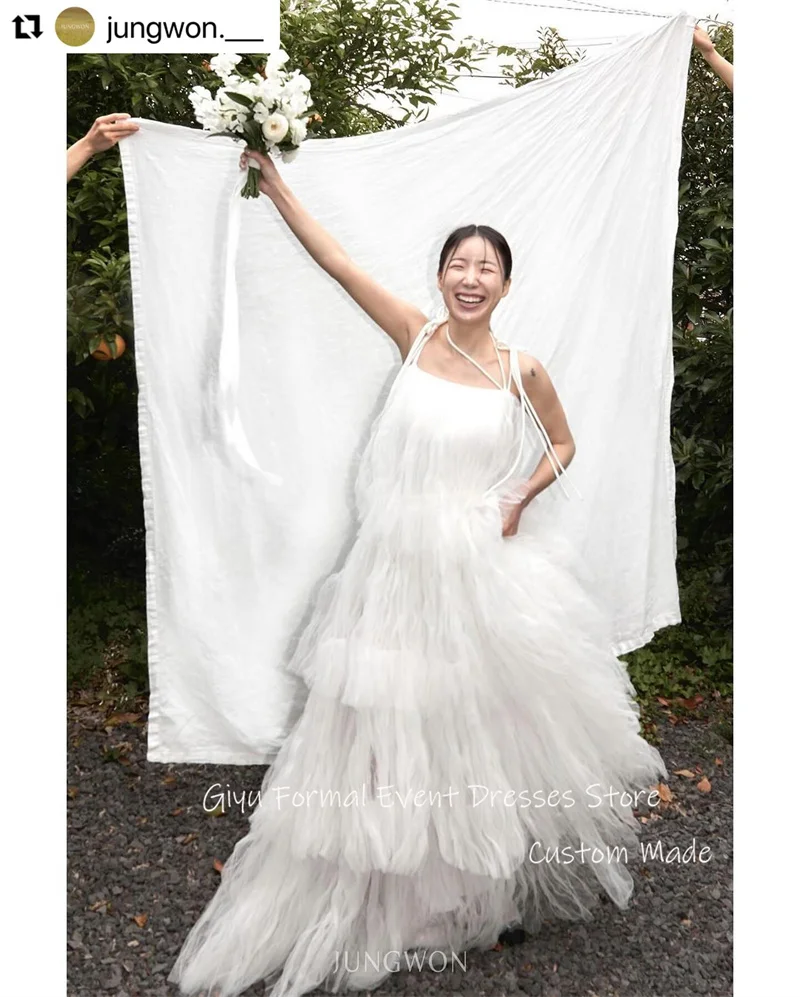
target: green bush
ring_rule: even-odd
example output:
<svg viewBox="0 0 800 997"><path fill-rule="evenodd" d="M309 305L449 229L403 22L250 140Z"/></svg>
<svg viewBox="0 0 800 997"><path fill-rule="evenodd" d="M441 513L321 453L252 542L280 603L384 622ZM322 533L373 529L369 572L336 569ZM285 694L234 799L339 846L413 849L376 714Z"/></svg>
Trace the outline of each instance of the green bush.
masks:
<svg viewBox="0 0 800 997"><path fill-rule="evenodd" d="M67 623L68 650L67 659L68 683L85 687L108 668L113 669L115 683L121 679L130 685L130 691L141 691L147 683L147 647L144 593L141 584L112 577L106 581L72 572L69 579L69 605Z"/></svg>

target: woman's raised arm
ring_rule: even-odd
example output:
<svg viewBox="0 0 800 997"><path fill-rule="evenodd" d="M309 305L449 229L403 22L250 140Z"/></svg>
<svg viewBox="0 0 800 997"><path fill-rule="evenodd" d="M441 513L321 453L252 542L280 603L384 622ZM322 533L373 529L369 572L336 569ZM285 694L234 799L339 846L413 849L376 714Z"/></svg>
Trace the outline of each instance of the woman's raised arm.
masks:
<svg viewBox="0 0 800 997"><path fill-rule="evenodd" d="M716 51L715 45L708 33L703 29L696 25L694 30L693 43L711 68L728 88L733 92L733 65Z"/></svg>
<svg viewBox="0 0 800 997"><path fill-rule="evenodd" d="M428 319L420 309L390 293L353 262L341 246L301 204L281 177L270 157L249 149L242 154L241 165L246 167L248 159L256 160L261 168L260 190L271 199L289 227L310 255L396 343L404 358L415 336Z"/></svg>

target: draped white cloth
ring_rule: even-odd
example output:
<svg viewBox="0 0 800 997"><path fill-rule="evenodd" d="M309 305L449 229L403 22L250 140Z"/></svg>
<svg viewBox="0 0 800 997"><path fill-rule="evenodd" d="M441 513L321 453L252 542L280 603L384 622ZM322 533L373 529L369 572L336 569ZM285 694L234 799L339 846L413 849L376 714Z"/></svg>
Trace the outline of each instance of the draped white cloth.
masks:
<svg viewBox="0 0 800 997"><path fill-rule="evenodd" d="M243 202L236 144L195 130L140 119L140 131L121 145L128 207L147 553L150 702L148 757L150 761L249 764L267 762L286 731L296 687L282 670L323 579L340 565L355 534L353 483L360 452L400 362L395 346L305 253L267 198ZM306 143L296 163L281 168L297 196L374 278L434 316L441 306L434 279L439 249L449 230L468 222L491 224L506 235L515 257L512 290L496 310L492 327L499 338L539 357L555 382L576 440L577 453L569 472L583 499L568 501L554 485L524 512L521 530L547 528L568 539L586 566L613 627L616 654L645 644L658 628L680 621L675 564L674 470L669 439L672 356L671 286L683 109L694 18L682 14L610 47L601 55L459 114L389 132Z"/></svg>

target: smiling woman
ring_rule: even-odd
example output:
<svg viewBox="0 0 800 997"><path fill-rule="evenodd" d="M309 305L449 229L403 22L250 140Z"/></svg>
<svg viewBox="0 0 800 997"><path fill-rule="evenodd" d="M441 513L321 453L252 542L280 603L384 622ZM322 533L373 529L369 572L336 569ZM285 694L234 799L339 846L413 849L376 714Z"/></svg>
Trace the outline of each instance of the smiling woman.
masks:
<svg viewBox="0 0 800 997"><path fill-rule="evenodd" d="M437 282L450 316L455 321L474 321L488 318L498 303L509 292L512 263L511 251L505 238L492 227L472 224L455 229L446 240L440 254Z"/></svg>
<svg viewBox="0 0 800 997"><path fill-rule="evenodd" d="M509 293L512 262L511 251L505 238L490 226L470 224L456 229L447 237L440 253L436 280L448 314L447 333L450 349L439 361L449 366L459 362L453 351L466 359L480 373L486 374L485 367L479 363L476 348L488 339L493 353L487 359L489 367L494 363L495 343L489 328L490 316L501 299ZM457 339L467 343L470 353L469 357L451 340L454 333ZM502 380L503 368L498 355L499 375ZM476 343L469 342L474 338L478 339ZM496 385L497 380L489 375Z"/></svg>
<svg viewBox="0 0 800 997"><path fill-rule="evenodd" d="M360 530L339 571L326 577L287 668L309 689L305 705L265 778L251 827L224 866L219 889L190 934L170 975L185 994L238 994L256 980L268 980L271 997L298 997L322 984L333 989L372 989L389 973L378 954L434 947L455 951L491 946L508 926L537 927L543 917L586 917L602 890L624 907L634 884L623 863L560 865L528 861L531 842L583 841L612 849L634 844L639 825L627 806L532 809L470 805L470 786L489 785L504 799L529 786L581 798L588 782L642 789L666 772L660 755L640 736L632 686L611 649L610 624L572 572L568 554L550 538L516 534L523 508L564 473L576 450L558 396L541 363L496 341L490 326L493 310L510 291L512 258L506 239L492 228L472 225L456 229L442 247L437 277L447 316L435 321L373 280L298 201L269 157L246 149L241 163L259 162L259 190L268 196L300 243L395 343L404 360L362 454L354 490ZM529 417L546 451L529 479L520 470Z"/></svg>

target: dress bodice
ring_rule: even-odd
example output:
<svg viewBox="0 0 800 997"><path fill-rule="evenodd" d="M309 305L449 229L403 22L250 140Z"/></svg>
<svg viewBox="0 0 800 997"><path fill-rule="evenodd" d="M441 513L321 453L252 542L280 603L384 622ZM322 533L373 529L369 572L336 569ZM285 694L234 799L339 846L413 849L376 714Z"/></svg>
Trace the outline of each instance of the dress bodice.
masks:
<svg viewBox="0 0 800 997"><path fill-rule="evenodd" d="M508 472L519 449L520 435L524 428L520 413L520 401L509 387L479 387L445 379L421 369L416 362L422 346L435 328L433 323L423 329L395 379L383 409L375 423L361 463L357 483L358 510L364 515L374 505L384 508L395 500L405 504L420 500L430 503L440 501L451 507L461 499L471 503L479 499Z"/></svg>
<svg viewBox="0 0 800 997"><path fill-rule="evenodd" d="M471 385L442 378L419 368L417 361L423 347L441 323L432 320L419 333L393 383L383 408L374 425L359 468L356 484L356 499L360 517L379 510L381 516L400 514L401 508L417 502L442 505L442 512L464 503L471 507L494 495L522 471L528 414L553 465L564 471L522 384L517 349L511 349L507 382L500 387L486 370L487 387Z"/></svg>

